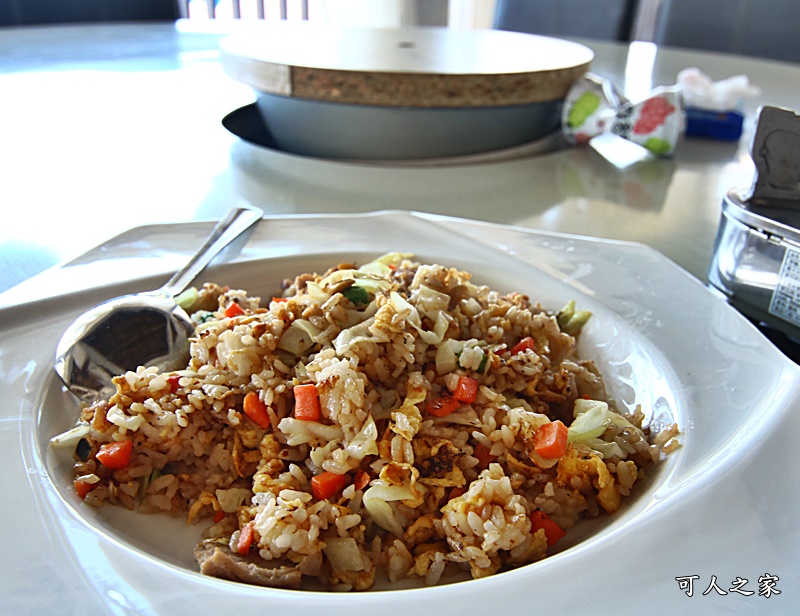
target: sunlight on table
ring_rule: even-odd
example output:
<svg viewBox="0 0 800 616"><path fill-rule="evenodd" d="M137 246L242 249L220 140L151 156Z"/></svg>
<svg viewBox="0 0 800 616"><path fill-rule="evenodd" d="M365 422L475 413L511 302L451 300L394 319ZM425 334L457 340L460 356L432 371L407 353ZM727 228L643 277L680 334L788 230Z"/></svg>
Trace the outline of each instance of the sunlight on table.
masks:
<svg viewBox="0 0 800 616"><path fill-rule="evenodd" d="M208 98L207 82L211 77L227 81L217 63L217 52L191 52L180 57L178 70L139 72L85 70L19 73L2 76L6 91L25 92L25 96L1 98L0 107L3 118L30 117L32 105L36 110L37 126L14 122L5 123L4 140L22 147L0 149L0 167L15 172L4 174L5 194L12 197L6 209L6 224L0 227L0 242L26 243L51 265L79 254L89 247L143 222L176 222L200 218L215 218L232 204L231 189L223 174L229 165L228 150L232 137L218 122L227 112L252 98L248 89L231 82ZM71 161L62 160L64 147L47 148L47 138L54 135L68 144ZM75 242L49 242L50 237L75 237ZM75 166L74 160L92 161L85 167Z"/></svg>

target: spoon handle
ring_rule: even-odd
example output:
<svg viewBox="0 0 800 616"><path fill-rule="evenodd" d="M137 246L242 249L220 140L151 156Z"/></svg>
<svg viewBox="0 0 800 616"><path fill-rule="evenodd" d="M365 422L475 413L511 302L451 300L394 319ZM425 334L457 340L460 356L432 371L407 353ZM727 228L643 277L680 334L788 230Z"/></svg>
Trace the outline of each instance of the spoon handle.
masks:
<svg viewBox="0 0 800 616"><path fill-rule="evenodd" d="M224 248L238 236L263 217L263 213L261 209L250 206L238 206L230 211L214 228L204 244L182 269L175 274L161 287L160 291L173 297L183 292L216 256Z"/></svg>

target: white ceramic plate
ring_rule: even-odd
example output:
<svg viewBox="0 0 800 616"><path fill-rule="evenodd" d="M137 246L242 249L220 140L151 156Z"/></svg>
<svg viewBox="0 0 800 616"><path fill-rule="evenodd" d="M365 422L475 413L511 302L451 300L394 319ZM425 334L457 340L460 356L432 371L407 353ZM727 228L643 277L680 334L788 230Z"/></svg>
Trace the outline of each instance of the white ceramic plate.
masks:
<svg viewBox="0 0 800 616"><path fill-rule="evenodd" d="M343 613L379 608L383 614L512 612L656 613L678 609L688 613L788 611L797 580L800 539L793 516L799 501L790 481L800 466L790 451L800 431L800 422L792 410L800 399L800 370L729 306L659 254L643 246L542 233L438 216L399 212L371 214L267 218L255 230L233 264L213 268L203 277L269 295L283 277L351 257L365 257L396 249L473 271L476 280L504 290L520 290L553 309L572 299L596 313L582 339L581 354L595 358L610 381L613 394L626 407L641 403L659 421L679 421L683 445L615 516L578 527L563 550L544 561L485 579L435 587L342 595L262 589L203 577L194 572L190 551L200 529L163 516L140 516L110 506L97 511L84 506L69 488L69 459L48 449L48 439L74 422L76 405L60 388L52 373L53 351L62 331L80 311L113 295L156 287L180 258L201 243L208 229L202 224L134 229L50 275L49 281L79 277L97 284L61 294L53 283L53 297L1 310L0 382L3 386L1 443L7 461L2 478L7 533L3 553L4 607L30 613L71 608L124 613L241 613L282 610L296 614ZM752 595L732 591L737 578L748 582L741 588ZM680 580L692 579L692 597ZM713 580L726 595L710 589Z"/></svg>

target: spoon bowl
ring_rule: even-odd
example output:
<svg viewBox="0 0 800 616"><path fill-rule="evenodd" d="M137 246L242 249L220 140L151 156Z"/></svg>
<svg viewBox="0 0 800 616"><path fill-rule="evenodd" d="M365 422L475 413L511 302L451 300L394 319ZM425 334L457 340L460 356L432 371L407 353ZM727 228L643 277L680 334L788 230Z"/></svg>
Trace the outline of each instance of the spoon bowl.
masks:
<svg viewBox="0 0 800 616"><path fill-rule="evenodd" d="M185 367L189 354L189 342L194 326L188 314L169 296L154 293L119 297L101 304L80 316L66 331L58 348L55 369L70 391L89 403L110 397L116 390L111 378L141 366L155 366L163 370L172 370Z"/></svg>
<svg viewBox="0 0 800 616"><path fill-rule="evenodd" d="M214 229L206 242L192 259L163 286L158 290L114 298L95 307L79 316L63 334L56 351L55 371L70 391L84 402L91 404L109 397L117 390L112 381L113 377L142 366L154 366L164 371L175 370L186 366L189 356L189 340L196 327L185 310L174 299L186 289L218 253L262 217L264 212L257 208L242 206L233 209Z"/></svg>

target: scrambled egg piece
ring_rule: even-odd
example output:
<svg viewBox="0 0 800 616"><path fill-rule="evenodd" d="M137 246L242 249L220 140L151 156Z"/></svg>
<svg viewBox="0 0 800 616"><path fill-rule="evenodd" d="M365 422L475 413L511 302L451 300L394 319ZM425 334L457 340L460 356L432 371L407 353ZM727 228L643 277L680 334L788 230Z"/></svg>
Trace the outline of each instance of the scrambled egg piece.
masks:
<svg viewBox="0 0 800 616"><path fill-rule="evenodd" d="M597 454L588 450L570 446L564 456L559 460L557 480L561 485L578 489L584 494L596 490L596 498L601 507L608 513L613 513L619 508L621 499L620 491L612 475L603 461Z"/></svg>

